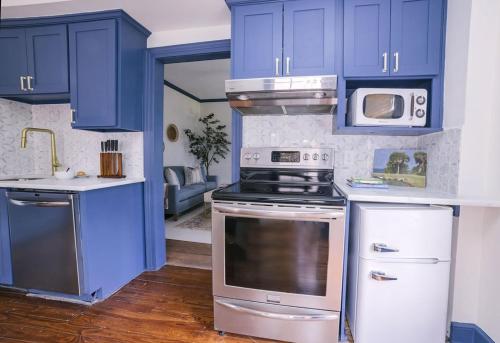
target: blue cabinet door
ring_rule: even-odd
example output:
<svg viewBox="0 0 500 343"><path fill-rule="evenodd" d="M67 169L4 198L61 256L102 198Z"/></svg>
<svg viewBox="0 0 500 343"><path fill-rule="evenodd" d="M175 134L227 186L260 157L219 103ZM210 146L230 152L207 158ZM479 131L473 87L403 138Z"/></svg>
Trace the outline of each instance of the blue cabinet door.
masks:
<svg viewBox="0 0 500 343"><path fill-rule="evenodd" d="M10 29L2 28L0 31L0 95L11 95L26 94L27 92L25 79L21 80L21 78L27 76L27 63L26 40L26 36L25 29Z"/></svg>
<svg viewBox="0 0 500 343"><path fill-rule="evenodd" d="M344 75L347 77L357 77L388 76L390 60L391 0L346 0L344 4Z"/></svg>
<svg viewBox="0 0 500 343"><path fill-rule="evenodd" d="M28 28L26 32L29 83L32 89L30 92L35 94L58 93L67 93L69 89L68 84L68 56L67 29L66 25L53 25L47 26Z"/></svg>
<svg viewBox="0 0 500 343"><path fill-rule="evenodd" d="M282 58L283 32L283 3L271 3L265 4L241 6L236 6L232 8L233 24L233 31L232 35L233 47L233 54L232 58L233 64L233 78L240 78L269 77L281 76L283 63Z"/></svg>
<svg viewBox="0 0 500 343"><path fill-rule="evenodd" d="M116 21L113 19L100 21L71 24L68 26L69 36L70 80L70 94L73 117L72 127L77 128L101 128L112 127L117 124L116 87L117 77L117 64Z"/></svg>
<svg viewBox="0 0 500 343"><path fill-rule="evenodd" d="M442 34L443 12L443 0L392 0L391 19L391 74L402 76L427 75L434 75L439 73L441 50Z"/></svg>
<svg viewBox="0 0 500 343"><path fill-rule="evenodd" d="M336 32L335 10L336 0L301 0L286 2L284 6L284 75L292 75L296 76L305 75L317 75L334 74L335 30Z"/></svg>

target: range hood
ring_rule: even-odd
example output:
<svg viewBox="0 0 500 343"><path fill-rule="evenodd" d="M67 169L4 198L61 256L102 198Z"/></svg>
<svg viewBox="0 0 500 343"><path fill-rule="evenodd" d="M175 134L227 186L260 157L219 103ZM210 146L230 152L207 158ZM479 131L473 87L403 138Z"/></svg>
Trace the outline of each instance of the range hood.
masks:
<svg viewBox="0 0 500 343"><path fill-rule="evenodd" d="M309 114L332 114L337 104L337 75L326 75L324 76L288 77L246 79L226 80L225 85L226 94L229 101L229 105L243 115L286 115Z"/></svg>

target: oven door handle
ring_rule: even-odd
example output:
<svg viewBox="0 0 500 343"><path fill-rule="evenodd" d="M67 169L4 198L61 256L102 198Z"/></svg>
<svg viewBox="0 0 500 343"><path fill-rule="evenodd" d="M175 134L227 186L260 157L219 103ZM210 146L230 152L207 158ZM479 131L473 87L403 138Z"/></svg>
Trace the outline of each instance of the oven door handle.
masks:
<svg viewBox="0 0 500 343"><path fill-rule="evenodd" d="M340 218L344 216L344 211L318 211L314 212L310 211L296 211L292 210L284 212L284 211L263 210L259 209L254 209L238 208L226 206L214 205L214 209L220 213L227 214L243 215L259 217L260 218L283 219L329 219L333 219Z"/></svg>
<svg viewBox="0 0 500 343"><path fill-rule="evenodd" d="M241 306L231 303L220 300L215 300L216 303L220 305L228 308L235 311L249 314L262 317L282 320L295 321L319 321L334 320L338 320L339 318L338 314L291 314L277 313L262 311Z"/></svg>

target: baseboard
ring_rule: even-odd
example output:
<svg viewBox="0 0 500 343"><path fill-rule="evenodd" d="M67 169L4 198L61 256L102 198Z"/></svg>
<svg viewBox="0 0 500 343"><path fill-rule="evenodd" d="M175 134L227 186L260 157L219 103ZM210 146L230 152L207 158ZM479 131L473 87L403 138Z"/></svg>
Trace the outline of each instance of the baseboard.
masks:
<svg viewBox="0 0 500 343"><path fill-rule="evenodd" d="M451 322L450 339L450 343L495 343L480 327L475 324L465 323Z"/></svg>

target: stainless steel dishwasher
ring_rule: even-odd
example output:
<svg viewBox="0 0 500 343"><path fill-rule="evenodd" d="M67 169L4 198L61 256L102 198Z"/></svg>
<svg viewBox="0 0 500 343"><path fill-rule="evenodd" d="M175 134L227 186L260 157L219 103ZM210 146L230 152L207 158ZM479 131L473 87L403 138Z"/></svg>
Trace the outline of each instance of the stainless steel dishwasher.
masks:
<svg viewBox="0 0 500 343"><path fill-rule="evenodd" d="M82 285L81 279L78 214L78 194L72 193L31 192L11 191L7 193L13 278L14 286L22 288L70 294L81 295Z"/></svg>

